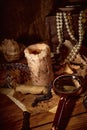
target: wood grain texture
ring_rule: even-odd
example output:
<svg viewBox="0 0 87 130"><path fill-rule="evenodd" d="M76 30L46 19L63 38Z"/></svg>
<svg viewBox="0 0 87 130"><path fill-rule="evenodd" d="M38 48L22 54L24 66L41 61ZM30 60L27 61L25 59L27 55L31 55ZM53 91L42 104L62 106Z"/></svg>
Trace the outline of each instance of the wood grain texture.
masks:
<svg viewBox="0 0 87 130"><path fill-rule="evenodd" d="M22 125L22 117L23 119L22 115L22 111L8 98L4 95L1 95L0 93L0 130L9 130L13 129L16 130L20 130Z"/></svg>
<svg viewBox="0 0 87 130"><path fill-rule="evenodd" d="M0 94L0 130L12 130L10 129L16 130L20 130L22 126L23 113L10 99L5 96ZM79 130L83 129L86 130L87 128L87 110L83 105L82 103L83 97L82 97L76 101L76 104L71 117L70 118L68 124L66 128L66 130ZM30 121L30 126L32 130L50 130L52 126L52 124L55 114L49 112L43 111L44 112L39 112L35 114L35 112L32 116L31 114ZM29 99L27 94L27 99L22 97L21 96L21 100L24 99L26 103L26 100L28 105L29 100L31 100L29 95ZM67 117L67 114L63 120L62 125L63 127L65 120L66 122ZM46 101L45 105L46 105L48 101ZM24 97L26 97L25 95ZM36 108L37 110L37 107Z"/></svg>

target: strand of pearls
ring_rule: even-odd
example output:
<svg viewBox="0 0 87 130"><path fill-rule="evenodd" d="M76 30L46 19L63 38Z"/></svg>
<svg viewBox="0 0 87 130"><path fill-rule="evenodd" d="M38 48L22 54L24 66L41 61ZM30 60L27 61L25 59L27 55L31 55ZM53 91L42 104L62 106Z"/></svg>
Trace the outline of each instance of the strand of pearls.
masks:
<svg viewBox="0 0 87 130"><path fill-rule="evenodd" d="M71 39L75 41L76 43L76 44L72 49L68 56L67 55L66 61L73 61L73 60L78 52L80 50L83 38L83 36L82 31L83 33L82 28L83 30L82 25L82 17L83 11L81 11L79 15L78 26L78 30L79 38L78 42L77 40L72 33L70 29L68 21L67 16L65 12L63 12L64 19L67 31Z"/></svg>
<svg viewBox="0 0 87 130"><path fill-rule="evenodd" d="M57 50L56 51L58 55L61 44L62 46L63 40L63 18L64 20L68 34L72 40L76 42L76 45L74 46L69 54L65 60L66 61L72 61L75 57L79 50L81 46L83 38L83 34L82 31L83 33L82 28L83 30L82 25L82 19L83 11L81 11L79 15L78 26L78 30L79 38L78 42L77 40L72 33L70 28L68 18L67 20L67 13L63 12L57 12L56 15L56 20L57 32L57 36L59 41L59 45L57 46ZM69 13L68 13L69 16L71 14Z"/></svg>
<svg viewBox="0 0 87 130"><path fill-rule="evenodd" d="M59 42L59 46L58 44L56 52L58 55L60 47L63 42L63 17L62 13L58 13L57 11L56 16L56 20L57 34Z"/></svg>

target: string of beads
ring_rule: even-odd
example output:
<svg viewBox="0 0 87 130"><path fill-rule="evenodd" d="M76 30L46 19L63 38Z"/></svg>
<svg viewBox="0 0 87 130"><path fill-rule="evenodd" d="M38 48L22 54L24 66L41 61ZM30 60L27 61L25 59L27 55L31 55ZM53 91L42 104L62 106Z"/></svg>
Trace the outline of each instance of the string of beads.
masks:
<svg viewBox="0 0 87 130"><path fill-rule="evenodd" d="M79 14L78 23L78 40L77 40L72 32L73 32L71 29L70 24L68 19L69 15L71 18L71 16L70 12L66 13L68 12L57 12L56 15L56 23L57 31L57 35L59 42L58 47L57 45L56 53L58 54L60 51L59 50L61 46L62 45L64 40L63 37L64 33L63 35L63 26L65 25L63 25L65 22L66 30L70 38L74 41L75 41L76 44L74 45L71 51L65 60L66 61L73 61L76 55L79 51L81 47L83 38L83 29L82 20L83 12L82 10Z"/></svg>

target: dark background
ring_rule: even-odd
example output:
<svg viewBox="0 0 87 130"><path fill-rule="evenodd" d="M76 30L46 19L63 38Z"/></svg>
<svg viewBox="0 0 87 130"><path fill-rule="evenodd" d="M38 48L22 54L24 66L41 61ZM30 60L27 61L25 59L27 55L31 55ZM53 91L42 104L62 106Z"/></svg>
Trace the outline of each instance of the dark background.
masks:
<svg viewBox="0 0 87 130"><path fill-rule="evenodd" d="M6 38L12 38L20 42L23 42L25 44L30 44L35 42L48 40L48 34L46 30L45 22L45 18L51 11L56 9L58 5L64 4L68 2L70 3L75 2L85 3L87 1L85 0L51 0L0 0L0 42Z"/></svg>

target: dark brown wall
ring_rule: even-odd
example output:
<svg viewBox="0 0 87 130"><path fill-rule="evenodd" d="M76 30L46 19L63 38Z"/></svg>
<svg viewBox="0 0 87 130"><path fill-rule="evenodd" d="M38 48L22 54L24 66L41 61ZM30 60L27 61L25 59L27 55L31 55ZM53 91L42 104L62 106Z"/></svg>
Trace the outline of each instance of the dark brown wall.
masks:
<svg viewBox="0 0 87 130"><path fill-rule="evenodd" d="M48 37L46 30L45 23L45 18L51 11L54 7L55 3L57 3L59 4L61 0L28 0L0 0L0 41L4 39L5 38L13 38L19 41L24 42L26 43L39 41L46 40ZM85 1L83 0L67 0L70 1ZM64 1L66 0L62 0Z"/></svg>
<svg viewBox="0 0 87 130"><path fill-rule="evenodd" d="M52 8L53 4L53 0L1 0L0 9L0 38L1 40L5 38L12 38L24 41L26 42L27 41L43 40L46 39L46 34L44 21L45 16L48 15Z"/></svg>

